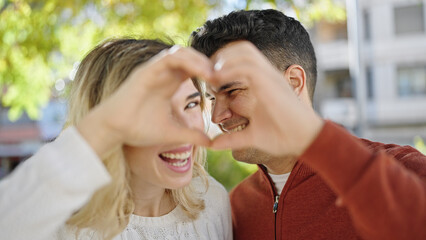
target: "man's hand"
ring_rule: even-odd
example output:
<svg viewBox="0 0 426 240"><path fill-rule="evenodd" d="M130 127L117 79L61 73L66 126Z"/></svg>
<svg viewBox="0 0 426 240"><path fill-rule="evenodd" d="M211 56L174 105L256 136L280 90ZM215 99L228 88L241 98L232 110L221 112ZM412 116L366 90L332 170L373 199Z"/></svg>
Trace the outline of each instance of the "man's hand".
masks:
<svg viewBox="0 0 426 240"><path fill-rule="evenodd" d="M227 134L223 134L215 138L211 146L218 149L227 148L237 149L248 147L253 147L266 152L276 155L293 155L297 156L301 155L314 139L322 127L323 123L322 119L315 113L311 107L304 104L300 101L287 81L284 77L284 74L277 70L257 48L249 42L245 41L241 41L230 45L220 50L216 56L212 59L215 63L213 78L209 79L208 83L214 87L218 87L227 83L237 80L244 83L249 89L255 99L255 106L251 113L250 119L250 123L244 130Z"/></svg>

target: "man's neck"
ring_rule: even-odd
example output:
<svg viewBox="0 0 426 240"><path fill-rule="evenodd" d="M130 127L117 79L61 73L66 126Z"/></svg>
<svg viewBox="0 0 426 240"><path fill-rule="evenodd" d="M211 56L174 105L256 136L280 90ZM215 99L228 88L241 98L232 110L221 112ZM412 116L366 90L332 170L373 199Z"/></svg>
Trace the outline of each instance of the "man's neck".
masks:
<svg viewBox="0 0 426 240"><path fill-rule="evenodd" d="M295 165L297 161L297 158L293 157L277 157L279 158L274 158L269 160L267 164L263 164L267 169L268 173L277 175L284 174L291 172Z"/></svg>

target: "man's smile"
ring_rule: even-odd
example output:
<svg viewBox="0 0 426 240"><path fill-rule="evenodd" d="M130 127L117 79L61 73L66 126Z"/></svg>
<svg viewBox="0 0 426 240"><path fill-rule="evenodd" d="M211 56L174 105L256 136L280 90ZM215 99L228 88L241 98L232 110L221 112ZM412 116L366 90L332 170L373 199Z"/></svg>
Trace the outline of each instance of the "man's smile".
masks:
<svg viewBox="0 0 426 240"><path fill-rule="evenodd" d="M221 129L223 130L221 131L228 133L232 132L236 132L241 131L247 127L248 123L249 122L241 124L234 126L236 125L232 126L224 126L224 124L219 124Z"/></svg>

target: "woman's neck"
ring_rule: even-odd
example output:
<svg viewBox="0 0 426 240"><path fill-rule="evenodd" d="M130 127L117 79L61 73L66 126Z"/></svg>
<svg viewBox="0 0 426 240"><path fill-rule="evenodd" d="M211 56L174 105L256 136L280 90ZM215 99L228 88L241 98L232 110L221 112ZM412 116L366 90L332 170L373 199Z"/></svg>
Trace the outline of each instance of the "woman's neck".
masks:
<svg viewBox="0 0 426 240"><path fill-rule="evenodd" d="M133 214L146 217L155 217L162 216L172 211L176 206L170 194L166 192L164 188L160 188L155 186L149 186L149 187L145 184L139 184L135 181L131 181L131 186L133 194L133 200L135 204L135 208Z"/></svg>

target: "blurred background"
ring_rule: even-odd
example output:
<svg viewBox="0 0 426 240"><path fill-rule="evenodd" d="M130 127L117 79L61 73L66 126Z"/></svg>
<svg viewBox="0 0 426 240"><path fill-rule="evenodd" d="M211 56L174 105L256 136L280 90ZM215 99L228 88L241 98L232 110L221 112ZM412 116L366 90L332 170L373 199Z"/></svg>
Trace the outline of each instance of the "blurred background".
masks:
<svg viewBox="0 0 426 240"><path fill-rule="evenodd" d="M206 20L220 16L234 10L275 8L299 20L308 29L316 51L318 62L318 83L314 101L316 110L324 117L338 122L358 136L388 143L394 143L414 146L425 154L426 124L426 0L236 0L100 0L96 1L82 0L69 1L55 0L36 1L0 0L0 178L5 177L20 163L37 151L42 144L52 140L60 133L67 112L67 92L72 81L79 62L90 49L107 38L125 36L166 39L171 38L178 44L187 45L188 35ZM208 171L229 190L247 176L257 170L256 166L236 162L229 151L208 151ZM211 123L209 127L216 131Z"/></svg>

